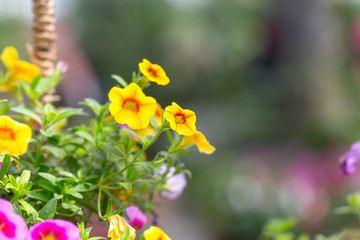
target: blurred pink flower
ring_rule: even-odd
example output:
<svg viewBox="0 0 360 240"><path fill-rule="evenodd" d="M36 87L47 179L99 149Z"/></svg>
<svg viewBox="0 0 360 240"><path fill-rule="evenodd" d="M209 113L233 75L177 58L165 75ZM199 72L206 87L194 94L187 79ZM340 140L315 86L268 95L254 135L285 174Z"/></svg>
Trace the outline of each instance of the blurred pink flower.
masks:
<svg viewBox="0 0 360 240"><path fill-rule="evenodd" d="M131 206L126 208L126 212L128 216L128 224L132 226L134 229L138 230L142 228L146 223L147 222L147 218L146 216L138 207L134 206Z"/></svg>
<svg viewBox="0 0 360 240"><path fill-rule="evenodd" d="M72 223L68 221L57 219L53 219L55 220L46 220L35 225L30 228L30 232L29 236L27 240L42 240L46 239L67 240L80 240L80 231L78 227Z"/></svg>
<svg viewBox="0 0 360 240"><path fill-rule="evenodd" d="M186 177L184 173L179 173L174 175L176 169L175 167L171 167L166 175L166 182L165 187L166 191L161 192L162 196L171 200L173 200L179 197L182 193L187 184L187 182ZM167 167L165 166L161 166L156 172L156 174L161 175L165 174L166 172Z"/></svg>
<svg viewBox="0 0 360 240"><path fill-rule="evenodd" d="M360 158L360 141L358 141L353 144L350 149L345 155L340 158L340 167L344 174L348 175L354 173L356 170L356 165Z"/></svg>
<svg viewBox="0 0 360 240"><path fill-rule="evenodd" d="M27 236L28 230L27 226L25 222L22 217L14 213L14 210L10 202L6 200L2 199L0 199L0 239L3 240L25 240Z"/></svg>

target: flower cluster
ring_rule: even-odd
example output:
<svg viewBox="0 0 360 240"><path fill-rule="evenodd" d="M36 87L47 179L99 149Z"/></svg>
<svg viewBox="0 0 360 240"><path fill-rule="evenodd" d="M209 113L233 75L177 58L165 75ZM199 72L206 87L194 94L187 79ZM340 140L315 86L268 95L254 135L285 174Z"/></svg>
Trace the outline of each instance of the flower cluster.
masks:
<svg viewBox="0 0 360 240"><path fill-rule="evenodd" d="M79 103L91 109L93 116L85 123L69 126L68 121L70 117L85 115L82 109L67 107L57 107L51 102L55 99L54 90L68 67L65 63L59 62L52 76L42 77L37 66L19 59L16 49L12 47L6 47L0 56L6 68L0 74L0 90L8 90L16 97L0 101L0 240L89 240L91 228L85 228L85 224L89 224L90 216L95 213L101 221L109 222L108 236L113 240L132 240L139 236L139 230L148 227L140 237L146 240L165 240L170 239L159 227L151 225L149 220L152 216L152 225L157 225L158 215L153 199L154 194L173 200L181 195L187 184L186 176L189 172L179 158L191 153L191 146L196 145L200 153L211 154L216 150L196 127L196 113L182 108L175 102L163 109L156 99L145 94L145 89L153 83L166 86L170 81L162 67L145 59L139 65L139 73L134 75L129 83L117 75L112 75L119 85L112 88L108 93L109 101L103 104L89 98ZM153 158L148 157L147 151L157 140L162 133L166 134L169 143L161 146L161 150Z"/></svg>
<svg viewBox="0 0 360 240"><path fill-rule="evenodd" d="M151 116L155 116L159 125L168 123L170 127L180 135L184 135L184 137L180 147L186 147L195 143L200 152L207 154L212 154L215 150L202 133L196 130L196 114L190 110L181 108L179 105L174 102L163 111L154 98L145 95L139 85L134 82L123 88L113 87L110 91L108 96L111 103L109 108L110 112L116 121L120 124L127 124L128 127L135 130L142 130L147 129L149 125ZM170 82L164 70L158 64L153 64L145 58L143 62L139 63L140 72L144 75L145 82L151 81L161 85L166 85Z"/></svg>
<svg viewBox="0 0 360 240"><path fill-rule="evenodd" d="M14 212L13 206L6 200L0 198L0 239L5 240L80 240L80 231L78 227L72 223L61 219L46 220L38 223L28 229L26 224L23 218Z"/></svg>

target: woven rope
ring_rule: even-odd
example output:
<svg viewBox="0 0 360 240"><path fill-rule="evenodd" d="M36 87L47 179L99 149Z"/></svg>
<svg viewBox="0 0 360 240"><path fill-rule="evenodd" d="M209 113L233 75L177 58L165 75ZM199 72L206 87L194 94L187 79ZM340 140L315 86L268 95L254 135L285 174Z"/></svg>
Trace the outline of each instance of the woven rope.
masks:
<svg viewBox="0 0 360 240"><path fill-rule="evenodd" d="M33 44L27 46L28 51L32 62L39 67L43 76L48 76L52 75L54 71L57 58L57 54L56 41L57 35L55 29L55 14L54 8L55 4L53 0L33 0L33 11L34 15L32 32L33 30Z"/></svg>

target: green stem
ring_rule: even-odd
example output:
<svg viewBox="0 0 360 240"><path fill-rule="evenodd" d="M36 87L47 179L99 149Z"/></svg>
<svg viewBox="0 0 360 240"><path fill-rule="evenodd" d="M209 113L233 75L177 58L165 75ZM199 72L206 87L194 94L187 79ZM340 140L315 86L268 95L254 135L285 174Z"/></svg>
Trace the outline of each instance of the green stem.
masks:
<svg viewBox="0 0 360 240"><path fill-rule="evenodd" d="M122 173L133 165L139 156L140 156L154 143L163 131L164 127L164 124L162 124L159 129L159 130L156 135L152 138L150 142L140 150L130 162L130 163L126 165L123 169L117 172L110 174L102 181L100 181L98 185L102 185L101 184L109 179L114 176L118 175Z"/></svg>
<svg viewBox="0 0 360 240"><path fill-rule="evenodd" d="M100 219L107 220L103 218L101 211L101 197L102 187L99 187L98 199L97 204L98 210L98 214Z"/></svg>

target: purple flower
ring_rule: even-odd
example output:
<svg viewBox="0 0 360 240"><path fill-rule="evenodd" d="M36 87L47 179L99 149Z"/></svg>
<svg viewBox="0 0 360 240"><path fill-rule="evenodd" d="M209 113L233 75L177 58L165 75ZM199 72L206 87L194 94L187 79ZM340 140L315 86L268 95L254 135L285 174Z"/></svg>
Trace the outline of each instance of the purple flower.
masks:
<svg viewBox="0 0 360 240"><path fill-rule="evenodd" d="M179 197L182 193L187 184L187 182L186 177L184 173L179 173L174 175L176 169L175 167L171 167L166 175L166 180L165 187L166 191L161 192L161 195L171 200L173 200ZM166 171L167 166L161 166L156 172L156 174L161 175L163 175Z"/></svg>
<svg viewBox="0 0 360 240"><path fill-rule="evenodd" d="M55 220L46 220L42 222L38 223L30 228L30 232L29 236L27 240L42 240L46 239L53 240L80 240L80 231L78 227L72 223L67 221L58 219L53 219Z"/></svg>
<svg viewBox="0 0 360 240"><path fill-rule="evenodd" d="M353 144L350 149L340 160L340 166L343 172L343 173L348 175L354 173L356 170L356 165L360 158L360 141L358 141Z"/></svg>
<svg viewBox="0 0 360 240"><path fill-rule="evenodd" d="M128 216L129 220L127 221L129 225L131 225L134 229L138 230L142 228L146 223L147 222L147 218L146 216L138 207L134 206L131 206L126 208L126 212Z"/></svg>
<svg viewBox="0 0 360 240"><path fill-rule="evenodd" d="M14 210L11 204L11 203L6 200L2 199L0 199L0 239L3 240L25 240L27 236L28 230L27 226L25 222L22 217L14 213Z"/></svg>

